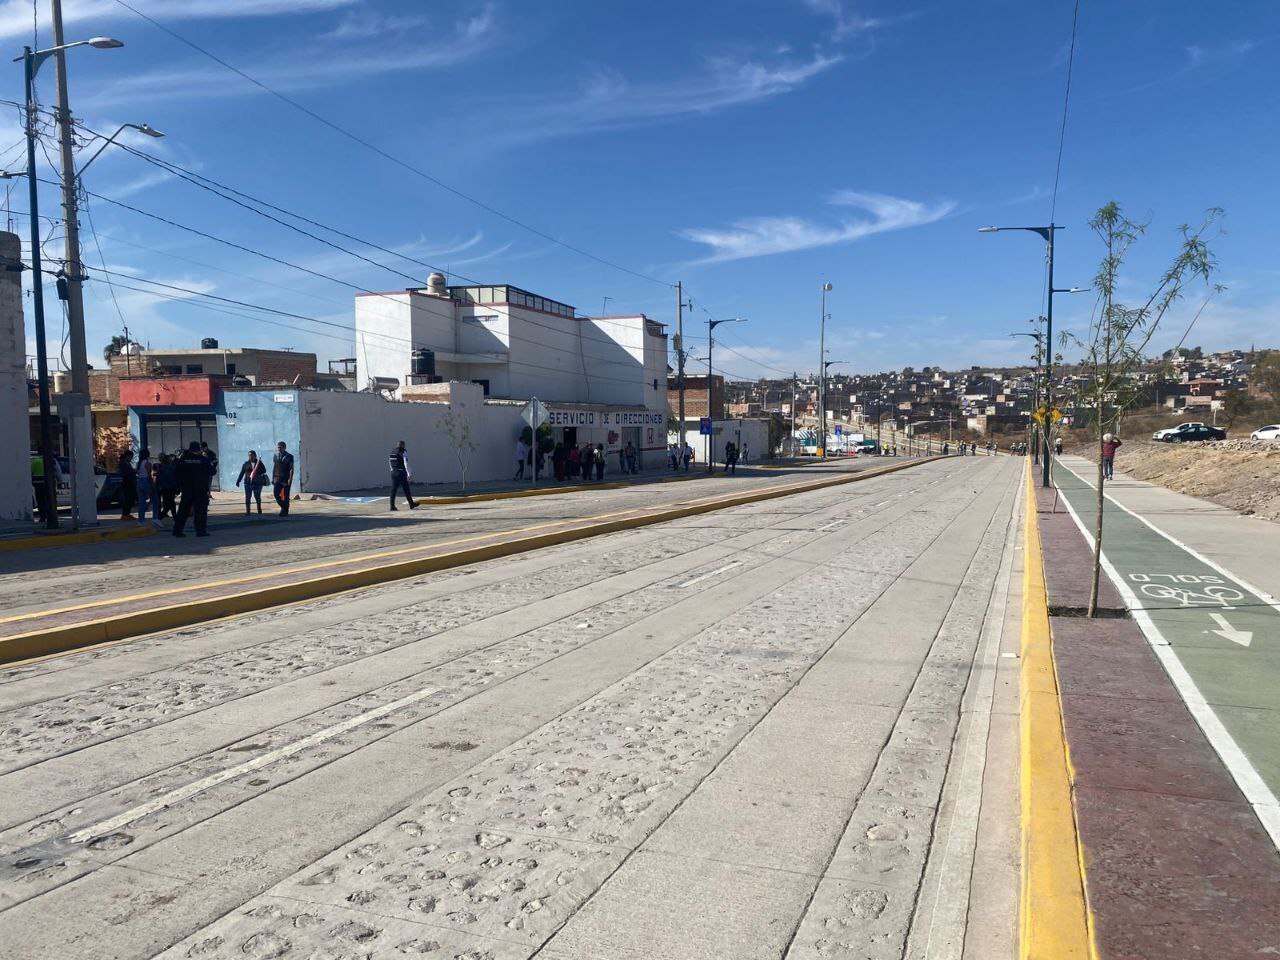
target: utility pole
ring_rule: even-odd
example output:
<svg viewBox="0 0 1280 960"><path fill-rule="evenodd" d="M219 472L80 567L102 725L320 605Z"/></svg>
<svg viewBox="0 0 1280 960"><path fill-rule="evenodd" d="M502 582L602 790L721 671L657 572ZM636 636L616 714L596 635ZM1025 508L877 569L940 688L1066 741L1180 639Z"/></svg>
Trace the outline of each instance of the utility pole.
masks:
<svg viewBox="0 0 1280 960"><path fill-rule="evenodd" d="M820 415L820 435L819 442L823 459L827 457L826 444L827 435L826 384L825 335L825 321L827 317L825 306L825 298L827 293L831 291L833 285L827 281L822 284L821 303L820 340L820 363L819 367L820 381L819 409Z"/></svg>
<svg viewBox="0 0 1280 960"><path fill-rule="evenodd" d="M792 457L795 457L796 441L796 407L798 395L798 371L793 371L793 393L791 407L791 434L790 453Z"/></svg>
<svg viewBox="0 0 1280 960"><path fill-rule="evenodd" d="M93 444L82 284L83 272L80 255L72 118L69 110L65 50L57 49L65 44L61 0L51 0L52 23L57 99L55 117L59 130L61 179L65 227L65 275L67 294L68 328L72 391L79 398L75 402L83 405L82 415L70 418L70 435L72 483L76 501L72 514L80 524L97 526L96 490L93 471Z"/></svg>
<svg viewBox="0 0 1280 960"><path fill-rule="evenodd" d="M686 442L685 405L685 353L683 337L683 315L684 305L682 289L682 282L678 281L676 285L677 299L677 325L676 342L677 364L678 421L679 456L683 459Z"/></svg>

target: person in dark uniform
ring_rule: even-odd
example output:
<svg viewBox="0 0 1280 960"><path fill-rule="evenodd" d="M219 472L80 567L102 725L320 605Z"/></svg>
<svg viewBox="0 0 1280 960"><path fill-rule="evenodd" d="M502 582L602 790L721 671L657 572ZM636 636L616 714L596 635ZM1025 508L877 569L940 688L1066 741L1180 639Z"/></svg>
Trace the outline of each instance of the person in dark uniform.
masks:
<svg viewBox="0 0 1280 960"><path fill-rule="evenodd" d="M185 537L184 528L189 517L194 517L194 526L198 537L208 536L207 519L211 476L209 459L203 454L199 441L192 441L187 450L182 453L177 463L177 475L181 498L172 533L176 537Z"/></svg>
<svg viewBox="0 0 1280 960"><path fill-rule="evenodd" d="M218 474L218 458L216 452L209 447L207 442L200 441L200 449L202 456L204 456L209 467L207 486L208 499L211 501L211 493L212 479Z"/></svg>
<svg viewBox="0 0 1280 960"><path fill-rule="evenodd" d="M392 486L390 494L390 510L397 511L396 498L398 492L402 491L411 511L419 505L414 500L410 490L411 470L407 457L406 441L400 440L390 453L389 458L389 465L392 481Z"/></svg>
<svg viewBox="0 0 1280 960"><path fill-rule="evenodd" d="M291 487L294 476L294 456L287 451L285 442L280 440L277 444L277 452L273 458L273 465L272 476L274 497L280 507L280 516L288 516L291 496Z"/></svg>

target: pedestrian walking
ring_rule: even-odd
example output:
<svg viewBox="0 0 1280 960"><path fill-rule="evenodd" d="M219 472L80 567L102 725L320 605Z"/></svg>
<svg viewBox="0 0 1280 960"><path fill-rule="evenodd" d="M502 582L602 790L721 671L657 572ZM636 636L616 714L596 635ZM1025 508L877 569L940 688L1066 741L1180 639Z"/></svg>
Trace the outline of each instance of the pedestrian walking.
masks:
<svg viewBox="0 0 1280 960"><path fill-rule="evenodd" d="M1111 480L1113 476L1115 454L1123 442L1111 433L1105 433L1101 447L1101 457L1104 480Z"/></svg>
<svg viewBox="0 0 1280 960"><path fill-rule="evenodd" d="M681 456L679 445L675 443L671 443L668 447L668 460L672 470L677 471L679 467Z"/></svg>
<svg viewBox="0 0 1280 960"><path fill-rule="evenodd" d="M412 496L410 487L412 474L405 441L401 439L389 454L389 468L392 482L389 507L391 511L397 511L396 498L398 492L402 492L410 510L416 509L418 505Z"/></svg>
<svg viewBox="0 0 1280 960"><path fill-rule="evenodd" d="M741 447L740 455L740 459L743 464L748 463L749 447L748 443L744 442Z"/></svg>
<svg viewBox="0 0 1280 960"><path fill-rule="evenodd" d="M686 442L683 450L681 456L685 473L688 473L690 464L694 459L694 452L692 446Z"/></svg>
<svg viewBox="0 0 1280 960"><path fill-rule="evenodd" d="M594 456L595 478L596 482L601 482L605 473L606 461L606 452L603 444L597 444Z"/></svg>
<svg viewBox="0 0 1280 960"><path fill-rule="evenodd" d="M294 457L287 449L285 441L278 441L277 446L277 453L273 456L272 479L274 497L280 509L279 516L288 516L291 496L291 488L294 477Z"/></svg>
<svg viewBox="0 0 1280 960"><path fill-rule="evenodd" d="M949 445L947 442L943 442L942 449L942 453L944 456L949 455Z"/></svg>
<svg viewBox="0 0 1280 960"><path fill-rule="evenodd" d="M617 452L619 472L624 475L628 474L627 462L626 461L626 449L620 446Z"/></svg>
<svg viewBox="0 0 1280 960"><path fill-rule="evenodd" d="M632 475L638 474L637 453L636 449L631 442L628 442L624 451L626 467L626 472Z"/></svg>
<svg viewBox="0 0 1280 960"><path fill-rule="evenodd" d="M132 451L127 450L120 453L117 462L117 472L121 479L119 490L119 497L121 505L121 520L134 519L133 510L138 498L138 490L137 473L132 461L133 457Z"/></svg>
<svg viewBox="0 0 1280 960"><path fill-rule="evenodd" d="M736 473L737 451L736 445L731 441L727 441L725 447L725 473Z"/></svg>
<svg viewBox="0 0 1280 960"><path fill-rule="evenodd" d="M1063 449L1063 438L1060 436L1054 439L1054 451L1056 456L1061 456Z"/></svg>
<svg viewBox="0 0 1280 960"><path fill-rule="evenodd" d="M192 519L197 537L208 537L207 523L210 482L210 460L203 452L199 441L192 441L177 461L177 479L181 497L172 533L176 537L185 537L184 530L188 519Z"/></svg>
<svg viewBox="0 0 1280 960"><path fill-rule="evenodd" d="M518 481L524 478L525 465L529 455L529 450L528 445L524 442L522 437L517 439L515 446L516 472L513 477L513 481Z"/></svg>
<svg viewBox="0 0 1280 960"><path fill-rule="evenodd" d="M160 510L159 517L172 519L176 518L177 509L176 500L179 488L176 462L176 458L170 454L162 454L157 471L157 485L160 497Z"/></svg>
<svg viewBox="0 0 1280 960"><path fill-rule="evenodd" d="M242 465L235 484L239 486L243 483L246 516L251 514L251 501L256 500L257 513L262 514L261 492L267 478L265 465L258 457L255 450L249 450L247 459Z"/></svg>
<svg viewBox="0 0 1280 960"><path fill-rule="evenodd" d="M591 482L594 473L595 461L595 450L591 443L584 443L583 447L580 454L580 466L583 482Z"/></svg>
<svg viewBox="0 0 1280 960"><path fill-rule="evenodd" d="M153 523L158 523L159 515L159 494L155 480L155 465L151 458L149 449L144 447L139 452L137 467L137 478L138 500L137 519L139 524L144 523L149 509Z"/></svg>
<svg viewBox="0 0 1280 960"><path fill-rule="evenodd" d="M200 441L201 455L206 459L209 470L208 469L207 483L209 499L211 500L211 493L212 481L218 474L219 461L216 452L208 446L207 442Z"/></svg>

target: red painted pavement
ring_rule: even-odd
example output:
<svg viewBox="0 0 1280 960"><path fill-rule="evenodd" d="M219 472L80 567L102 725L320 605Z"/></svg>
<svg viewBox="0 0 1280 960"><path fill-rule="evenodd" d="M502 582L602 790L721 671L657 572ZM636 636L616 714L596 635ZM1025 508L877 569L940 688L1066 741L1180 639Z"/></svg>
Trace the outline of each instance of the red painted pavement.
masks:
<svg viewBox="0 0 1280 960"><path fill-rule="evenodd" d="M1228 772L1194 720L1134 620L1051 617L1053 648L1073 778L1073 795L1085 866L1085 886L1101 960L1237 960L1280 957L1280 855ZM1051 607L1078 607L1082 583L1087 603L1090 550L1068 514L1039 513ZM1047 511L1053 498L1038 490L1038 506ZM1104 604L1120 602L1109 582Z"/></svg>

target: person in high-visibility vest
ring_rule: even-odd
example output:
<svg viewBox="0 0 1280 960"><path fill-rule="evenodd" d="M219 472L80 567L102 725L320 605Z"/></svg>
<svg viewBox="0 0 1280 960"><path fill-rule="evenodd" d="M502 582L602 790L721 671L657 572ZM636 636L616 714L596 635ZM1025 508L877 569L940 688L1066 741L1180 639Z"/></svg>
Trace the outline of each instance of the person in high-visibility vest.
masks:
<svg viewBox="0 0 1280 960"><path fill-rule="evenodd" d="M45 464L44 457L38 453L33 453L30 460L31 475L35 505L39 511L43 512L44 502L45 474ZM54 487L51 499L56 512L57 496L57 489L64 479L59 461L55 456L52 460L54 483Z"/></svg>

